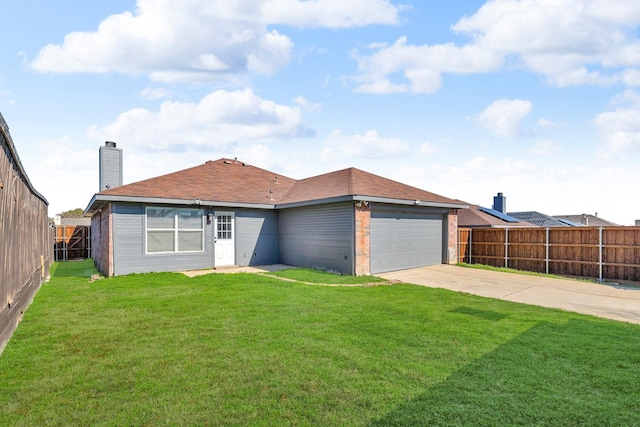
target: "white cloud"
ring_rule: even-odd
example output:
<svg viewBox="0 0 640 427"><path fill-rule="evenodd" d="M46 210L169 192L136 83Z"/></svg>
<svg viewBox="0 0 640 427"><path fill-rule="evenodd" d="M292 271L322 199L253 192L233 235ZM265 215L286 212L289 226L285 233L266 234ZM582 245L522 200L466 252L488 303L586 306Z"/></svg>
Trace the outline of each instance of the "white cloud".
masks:
<svg viewBox="0 0 640 427"><path fill-rule="evenodd" d="M172 95L172 91L162 88L145 88L138 93L143 98L149 100L154 100L166 98L170 98Z"/></svg>
<svg viewBox="0 0 640 427"><path fill-rule="evenodd" d="M113 123L100 127L93 126L89 131L90 138L101 140L126 141L151 150L165 150L177 152L188 150L206 150L229 151L239 142L268 140L273 138L284 139L313 136L313 132L305 126L300 108L277 104L257 96L249 89L231 92L220 90L211 93L201 99L199 103L192 103L164 101L157 112L138 108L121 113Z"/></svg>
<svg viewBox="0 0 640 427"><path fill-rule="evenodd" d="M561 151L559 146L552 141L548 139L543 139L536 142L533 146L526 150L530 154L545 156L553 155Z"/></svg>
<svg viewBox="0 0 640 427"><path fill-rule="evenodd" d="M268 27L272 25L284 25L302 27L345 28L376 24L396 24L398 19L399 8L386 0L355 0L347 2L336 0L302 1L298 0L219 0L215 1L185 0L178 2L166 0L137 0L137 9L106 17L95 32L73 32L66 35L62 44L50 44L42 48L30 66L39 72L74 73L80 72L95 73L116 72L130 74L148 74L153 81L172 82L187 81L208 82L221 80L242 81L242 75L273 73L289 61L293 43L288 36Z"/></svg>
<svg viewBox="0 0 640 427"><path fill-rule="evenodd" d="M92 195L99 190L98 173L98 149L90 149L70 137L61 137L61 138L41 140L33 146L34 155L29 156L34 159L33 165L38 167L30 167L27 171L30 179L38 191L46 197L49 203L49 217L67 210L78 208L85 208ZM55 179L51 179L52 175L51 171L55 171ZM73 187L73 191L68 190Z"/></svg>
<svg viewBox="0 0 640 427"><path fill-rule="evenodd" d="M618 108L613 111L604 112L597 115L594 120L595 125L599 128L606 148L606 154L611 154L626 151L636 151L640 150L640 110L636 108Z"/></svg>
<svg viewBox="0 0 640 427"><path fill-rule="evenodd" d="M322 104L318 103L313 103L308 100L302 96L297 96L299 97L294 98L294 102L302 109L309 112L313 113L317 113L321 111Z"/></svg>
<svg viewBox="0 0 640 427"><path fill-rule="evenodd" d="M593 122L600 132L604 146L604 150L602 153L605 157L614 154L626 153L632 151L640 151L640 94L634 90L629 89L624 92L613 97L610 103L611 110L600 113L594 118Z"/></svg>
<svg viewBox="0 0 640 427"><path fill-rule="evenodd" d="M438 152L438 149L436 145L428 141L422 142L418 150L418 154L422 156L430 156Z"/></svg>
<svg viewBox="0 0 640 427"><path fill-rule="evenodd" d="M453 31L468 38L467 44L408 45L404 36L391 46L377 44L369 46L373 54L357 56L360 74L355 78L357 91L375 93L392 93L401 91L411 93L432 93L440 88L443 73L459 74L497 72L504 68L521 68L546 76L549 83L559 86L582 85L608 85L619 82L632 86L640 86L640 42L637 32L640 21L640 3L623 0L494 0L486 3L473 15L464 17L451 27Z"/></svg>
<svg viewBox="0 0 640 427"><path fill-rule="evenodd" d="M393 25L398 23L398 13L400 8L385 0L351 0L347 1L341 0L304 1L294 0L272 0L263 2L261 9L265 20L269 22L298 27L346 28L366 26L372 24L382 24Z"/></svg>
<svg viewBox="0 0 640 427"><path fill-rule="evenodd" d="M474 120L488 131L497 136L504 138L510 138L516 136L521 133L521 121L531 112L532 106L531 102L518 99L513 100L503 99L499 99L490 104L485 110L475 116Z"/></svg>
<svg viewBox="0 0 640 427"><path fill-rule="evenodd" d="M556 126L558 125L554 122L548 119L542 117L538 119L538 124L540 127L547 128L551 128Z"/></svg>
<svg viewBox="0 0 640 427"><path fill-rule="evenodd" d="M334 130L324 143L324 147L321 152L321 156L322 160L327 161L344 160L345 158L376 159L380 159L409 152L409 147L408 143L398 139L380 137L376 131L368 131L363 134L351 135L345 135L339 130Z"/></svg>
<svg viewBox="0 0 640 427"><path fill-rule="evenodd" d="M430 46L426 45L421 46L409 45L406 37L401 37L391 46L373 45L369 47L378 51L368 56L355 55L361 74L354 79L358 84L356 91L371 93L395 93L400 92L429 94L436 91L442 86L442 73L469 74L496 70L501 65L501 57L489 51L485 51L474 46L468 46L458 47L450 43ZM392 77L400 82L391 82ZM401 73L400 79L396 76Z"/></svg>

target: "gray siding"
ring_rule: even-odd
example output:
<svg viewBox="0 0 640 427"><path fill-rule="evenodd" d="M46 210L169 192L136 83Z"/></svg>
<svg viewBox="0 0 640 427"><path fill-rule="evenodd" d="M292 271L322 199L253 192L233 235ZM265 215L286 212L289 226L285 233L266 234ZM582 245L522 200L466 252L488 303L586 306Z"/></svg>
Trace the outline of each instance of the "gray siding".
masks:
<svg viewBox="0 0 640 427"><path fill-rule="evenodd" d="M99 184L100 192L110 188L115 188L122 185L123 181L123 154L121 149L114 147L104 146L99 148Z"/></svg>
<svg viewBox="0 0 640 427"><path fill-rule="evenodd" d="M241 266L252 265L263 265L276 264L280 262L279 245L279 235L278 212L274 211L248 210L238 210L236 213L236 225L235 223L236 235L235 248L236 264Z"/></svg>
<svg viewBox="0 0 640 427"><path fill-rule="evenodd" d="M201 253L185 253L145 254L145 204L113 203L113 214L114 275L121 275L135 273L175 271L212 268L214 264L213 224L205 224L205 251ZM257 265L280 263L278 224L278 213L274 211L246 210L235 210L235 256L237 265ZM204 215L214 212L216 208L204 210Z"/></svg>
<svg viewBox="0 0 640 427"><path fill-rule="evenodd" d="M353 258L354 250L354 207L352 203L335 204L286 209L280 210L280 254L281 262L295 266L315 268L335 271L345 274L353 274L354 264Z"/></svg>
<svg viewBox="0 0 640 427"><path fill-rule="evenodd" d="M419 267L429 265L439 264L443 262L444 233L446 229L445 214L438 211L431 211L420 208L407 208L372 205L370 228L370 263L372 273L378 273Z"/></svg>
<svg viewBox="0 0 640 427"><path fill-rule="evenodd" d="M211 268L213 264L213 248L212 225L207 225L205 220L205 252L194 253L145 254L145 205L141 204L121 203L113 203L113 233L114 275L123 275L132 273L161 272Z"/></svg>

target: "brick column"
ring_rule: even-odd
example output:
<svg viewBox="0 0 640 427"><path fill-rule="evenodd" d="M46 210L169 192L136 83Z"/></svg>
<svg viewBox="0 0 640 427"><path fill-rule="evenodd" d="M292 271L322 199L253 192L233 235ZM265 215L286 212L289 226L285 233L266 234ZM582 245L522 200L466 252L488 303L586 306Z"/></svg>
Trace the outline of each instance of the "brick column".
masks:
<svg viewBox="0 0 640 427"><path fill-rule="evenodd" d="M355 269L354 274L357 276L366 275L370 275L370 223L371 213L369 204L365 202L355 202Z"/></svg>
<svg viewBox="0 0 640 427"><path fill-rule="evenodd" d="M458 220L457 209L450 209L448 216L448 258L447 262L450 264L456 264L458 261Z"/></svg>
<svg viewBox="0 0 640 427"><path fill-rule="evenodd" d="M108 277L113 276L114 272L113 263L112 208L112 204L107 204L92 216L91 222L92 234L92 256L96 267L103 275Z"/></svg>

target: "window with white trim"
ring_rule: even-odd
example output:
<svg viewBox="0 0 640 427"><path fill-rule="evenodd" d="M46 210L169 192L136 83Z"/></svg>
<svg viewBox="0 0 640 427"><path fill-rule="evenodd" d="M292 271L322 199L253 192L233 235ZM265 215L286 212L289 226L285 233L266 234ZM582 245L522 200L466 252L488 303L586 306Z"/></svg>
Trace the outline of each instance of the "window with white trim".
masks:
<svg viewBox="0 0 640 427"><path fill-rule="evenodd" d="M203 209L183 208L151 207L146 207L146 253L187 252L202 252L204 249L204 236L203 213Z"/></svg>

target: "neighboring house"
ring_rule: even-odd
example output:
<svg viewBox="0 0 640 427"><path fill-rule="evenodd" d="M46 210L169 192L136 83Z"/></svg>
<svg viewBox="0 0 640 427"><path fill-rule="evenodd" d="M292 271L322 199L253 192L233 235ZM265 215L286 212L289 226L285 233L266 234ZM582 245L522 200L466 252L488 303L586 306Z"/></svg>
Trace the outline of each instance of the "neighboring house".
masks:
<svg viewBox="0 0 640 427"><path fill-rule="evenodd" d="M457 258L457 210L468 207L463 203L357 169L350 168L297 181L235 160L223 159L155 178L120 186L122 173L114 165L121 161L121 154L112 142L101 148L101 192L94 195L85 211L92 219L93 253L96 267L106 276L156 271L174 271L223 267L282 263L360 275L445 263L455 263Z"/></svg>
<svg viewBox="0 0 640 427"><path fill-rule="evenodd" d="M59 226L91 226L91 219L87 217L61 217L59 214L54 217L54 225Z"/></svg>
<svg viewBox="0 0 640 427"><path fill-rule="evenodd" d="M536 225L513 217L491 208L487 208L477 205L469 205L469 209L466 209L458 211L458 227L477 228L498 228L521 227L536 227Z"/></svg>
<svg viewBox="0 0 640 427"><path fill-rule="evenodd" d="M541 227L578 227L583 225L576 223L566 220L557 219L551 216L535 211L527 211L523 212L510 212L507 214L522 221L526 221Z"/></svg>
<svg viewBox="0 0 640 427"><path fill-rule="evenodd" d="M501 192L494 196L493 209L471 206L468 211L461 211L458 218L459 226L464 227L534 226L547 227L571 227L594 226L613 226L618 225L613 223L589 214L571 215L561 215L551 216L535 211L513 212L507 212L506 207L506 198ZM510 224L515 220L521 222L520 225L516 225Z"/></svg>
<svg viewBox="0 0 640 427"><path fill-rule="evenodd" d="M586 226L618 226L618 224L608 221L598 217L596 212L596 215L587 214L565 215L554 215L553 218L563 221L563 220L568 221Z"/></svg>

